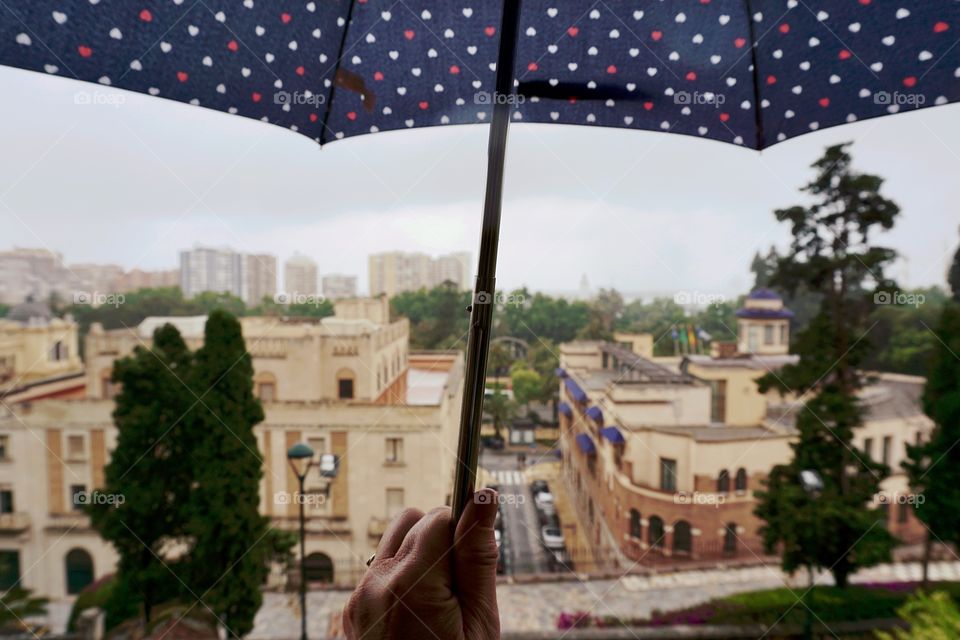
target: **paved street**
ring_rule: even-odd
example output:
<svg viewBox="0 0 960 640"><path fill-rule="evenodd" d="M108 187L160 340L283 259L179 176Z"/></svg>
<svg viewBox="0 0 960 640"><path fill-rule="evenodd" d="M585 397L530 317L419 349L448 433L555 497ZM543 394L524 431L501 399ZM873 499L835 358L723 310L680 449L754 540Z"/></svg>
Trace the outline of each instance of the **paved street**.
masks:
<svg viewBox="0 0 960 640"><path fill-rule="evenodd" d="M484 451L479 466L486 471L487 484L494 484L499 487L503 525L502 538L505 574L510 575L529 573L542 573L548 570L547 557L540 541L538 517L525 473L518 469L516 454L495 453Z"/></svg>

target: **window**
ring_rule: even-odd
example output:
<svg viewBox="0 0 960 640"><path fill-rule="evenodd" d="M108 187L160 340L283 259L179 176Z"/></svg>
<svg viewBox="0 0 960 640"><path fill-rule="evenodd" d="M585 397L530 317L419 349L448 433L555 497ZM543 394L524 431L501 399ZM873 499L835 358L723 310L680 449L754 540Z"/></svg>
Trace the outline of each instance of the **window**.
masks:
<svg viewBox="0 0 960 640"><path fill-rule="evenodd" d="M724 423L726 418L726 396L727 386L725 380L719 380L710 382L711 388L711 421L717 423Z"/></svg>
<svg viewBox="0 0 960 640"><path fill-rule="evenodd" d="M0 461L6 461L10 459L9 446L9 435L0 435Z"/></svg>
<svg viewBox="0 0 960 640"><path fill-rule="evenodd" d="M338 379L338 395L339 399L354 399L354 383L353 379L345 378Z"/></svg>
<svg viewBox="0 0 960 640"><path fill-rule="evenodd" d="M724 529L723 550L724 554L729 555L735 555L737 546L737 534L736 536L737 527L736 523L730 522L732 523L727 523Z"/></svg>
<svg viewBox="0 0 960 640"><path fill-rule="evenodd" d="M884 436L882 442L882 461L884 465L890 465L890 455L892 444L892 436Z"/></svg>
<svg viewBox="0 0 960 640"><path fill-rule="evenodd" d="M674 525L673 538L673 543L672 547L675 555L689 555L692 551L692 533L690 524L687 521L681 520Z"/></svg>
<svg viewBox="0 0 960 640"><path fill-rule="evenodd" d="M13 490L6 488L0 490L0 513L5 514L10 514L14 512Z"/></svg>
<svg viewBox="0 0 960 640"><path fill-rule="evenodd" d="M332 583L334 576L334 568L332 560L326 554L316 552L306 555L304 565L306 582Z"/></svg>
<svg viewBox="0 0 960 640"><path fill-rule="evenodd" d="M664 545L664 536L665 538L663 520L657 516L653 516L649 519L648 528L648 543L651 548L655 548L662 549Z"/></svg>
<svg viewBox="0 0 960 640"><path fill-rule="evenodd" d="M909 505L905 502L901 502L898 504L897 519L898 523L902 524L907 522L908 518Z"/></svg>
<svg viewBox="0 0 960 640"><path fill-rule="evenodd" d="M664 458L660 458L660 487L662 491L676 491L676 460Z"/></svg>
<svg viewBox="0 0 960 640"><path fill-rule="evenodd" d="M717 493L728 493L730 489L730 480L728 471L725 469L720 471L717 480Z"/></svg>
<svg viewBox="0 0 960 640"><path fill-rule="evenodd" d="M882 525L885 526L889 521L889 502L882 502L879 506L879 517Z"/></svg>
<svg viewBox="0 0 960 640"><path fill-rule="evenodd" d="M71 503L74 510L81 510L85 505L87 501L86 490L86 486L83 484L75 484L70 486Z"/></svg>
<svg viewBox="0 0 960 640"><path fill-rule="evenodd" d="M788 343L787 336L788 324L783 322L780 326L780 339L779 341L781 345L785 345Z"/></svg>
<svg viewBox="0 0 960 640"><path fill-rule="evenodd" d="M747 473L744 468L739 468L736 473L735 482L735 491L739 493L747 491Z"/></svg>
<svg viewBox="0 0 960 640"><path fill-rule="evenodd" d="M639 540L642 536L642 530L641 515L639 511L635 509L630 509L630 536Z"/></svg>
<svg viewBox="0 0 960 640"><path fill-rule="evenodd" d="M94 570L92 558L88 552L82 549L72 549L66 556L65 560L66 568L67 593L71 595L78 594L87 586L93 582Z"/></svg>
<svg viewBox="0 0 960 640"><path fill-rule="evenodd" d="M399 464L403 462L403 438L386 438L386 453L385 462L389 464Z"/></svg>
<svg viewBox="0 0 960 640"><path fill-rule="evenodd" d="M20 559L19 552L15 550L0 550L0 589L5 590L11 589L19 584L20 580Z"/></svg>
<svg viewBox="0 0 960 640"><path fill-rule="evenodd" d="M84 439L83 435L67 435L67 453L68 459L75 460L82 460L85 454Z"/></svg>
<svg viewBox="0 0 960 640"><path fill-rule="evenodd" d="M272 382L263 382L259 384L258 396L261 402L273 402L276 398L276 384Z"/></svg>
<svg viewBox="0 0 960 640"><path fill-rule="evenodd" d="M771 325L764 325L764 345L774 345L774 327Z"/></svg>
<svg viewBox="0 0 960 640"><path fill-rule="evenodd" d="M388 488L386 491L386 515L388 519L392 518L402 511L404 507L404 489L400 488Z"/></svg>
<svg viewBox="0 0 960 640"><path fill-rule="evenodd" d="M863 450L868 459L869 458L872 459L873 455L873 438L866 438L864 441Z"/></svg>
<svg viewBox="0 0 960 640"><path fill-rule="evenodd" d="M64 345L62 341L57 341L50 350L50 360L56 362L68 359L68 348Z"/></svg>

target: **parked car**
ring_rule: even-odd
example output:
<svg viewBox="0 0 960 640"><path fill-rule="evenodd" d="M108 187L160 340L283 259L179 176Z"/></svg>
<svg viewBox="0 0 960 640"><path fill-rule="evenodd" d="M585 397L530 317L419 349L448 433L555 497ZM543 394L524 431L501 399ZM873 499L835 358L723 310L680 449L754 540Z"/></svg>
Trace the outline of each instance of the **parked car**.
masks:
<svg viewBox="0 0 960 640"><path fill-rule="evenodd" d="M495 535L495 542L498 549L500 549L502 544L502 534L500 530L498 529L494 529Z"/></svg>
<svg viewBox="0 0 960 640"><path fill-rule="evenodd" d="M561 528L561 525L559 517L555 512L549 513L545 513L539 510L538 514L539 526L544 527L549 526L557 528Z"/></svg>
<svg viewBox="0 0 960 640"><path fill-rule="evenodd" d="M534 480L531 484L531 491L534 496L544 492L549 492L549 486L546 480Z"/></svg>
<svg viewBox="0 0 960 640"><path fill-rule="evenodd" d="M495 519L494 526L495 530L499 533L503 530L503 523L502 510L498 509Z"/></svg>
<svg viewBox="0 0 960 640"><path fill-rule="evenodd" d="M553 572L574 571L574 564L570 555L565 549L561 550L548 550L547 559L548 569Z"/></svg>
<svg viewBox="0 0 960 640"><path fill-rule="evenodd" d="M535 505L538 510L548 515L551 515L556 513L555 501L553 495L547 491L542 491L544 492L537 493L534 498Z"/></svg>
<svg viewBox="0 0 960 640"><path fill-rule="evenodd" d="M547 549L556 550L561 550L565 548L565 544L562 531L557 527L548 525L541 528L541 538L544 545Z"/></svg>
<svg viewBox="0 0 960 640"><path fill-rule="evenodd" d="M498 437L495 435L490 436L486 436L481 439L481 443L483 446L485 448L493 450L503 450L505 445L505 441L502 437Z"/></svg>

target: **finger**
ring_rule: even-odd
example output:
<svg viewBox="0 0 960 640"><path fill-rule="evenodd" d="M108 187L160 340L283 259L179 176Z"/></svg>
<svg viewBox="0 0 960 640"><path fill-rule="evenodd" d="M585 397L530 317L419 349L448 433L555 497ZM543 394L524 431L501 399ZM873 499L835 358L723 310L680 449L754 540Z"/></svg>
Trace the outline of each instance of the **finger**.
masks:
<svg viewBox="0 0 960 640"><path fill-rule="evenodd" d="M425 515L421 510L409 508L404 510L391 520L378 545L376 553L376 559L385 559L394 557L411 528L415 526Z"/></svg>
<svg viewBox="0 0 960 640"><path fill-rule="evenodd" d="M475 493L457 525L454 537L454 572L455 590L463 611L465 636L469 638L499 638L499 619L496 595L496 570L499 554L495 541L494 524L499 505L497 492L488 488Z"/></svg>
<svg viewBox="0 0 960 640"><path fill-rule="evenodd" d="M410 529L395 556L399 560L408 558L422 563L423 570L434 568L444 556L450 553L452 546L451 511L449 507L439 507L430 511Z"/></svg>

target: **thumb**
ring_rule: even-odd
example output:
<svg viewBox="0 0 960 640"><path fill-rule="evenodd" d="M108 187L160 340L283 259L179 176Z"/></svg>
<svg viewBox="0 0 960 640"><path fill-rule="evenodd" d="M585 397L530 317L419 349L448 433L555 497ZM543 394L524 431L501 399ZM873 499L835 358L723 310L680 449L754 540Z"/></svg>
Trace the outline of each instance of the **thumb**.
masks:
<svg viewBox="0 0 960 640"><path fill-rule="evenodd" d="M454 541L454 582L463 617L464 635L467 640L493 640L499 638L499 618L496 595L496 571L499 554L494 537L494 524L499 504L497 492L491 489L484 489L474 494L456 527Z"/></svg>

